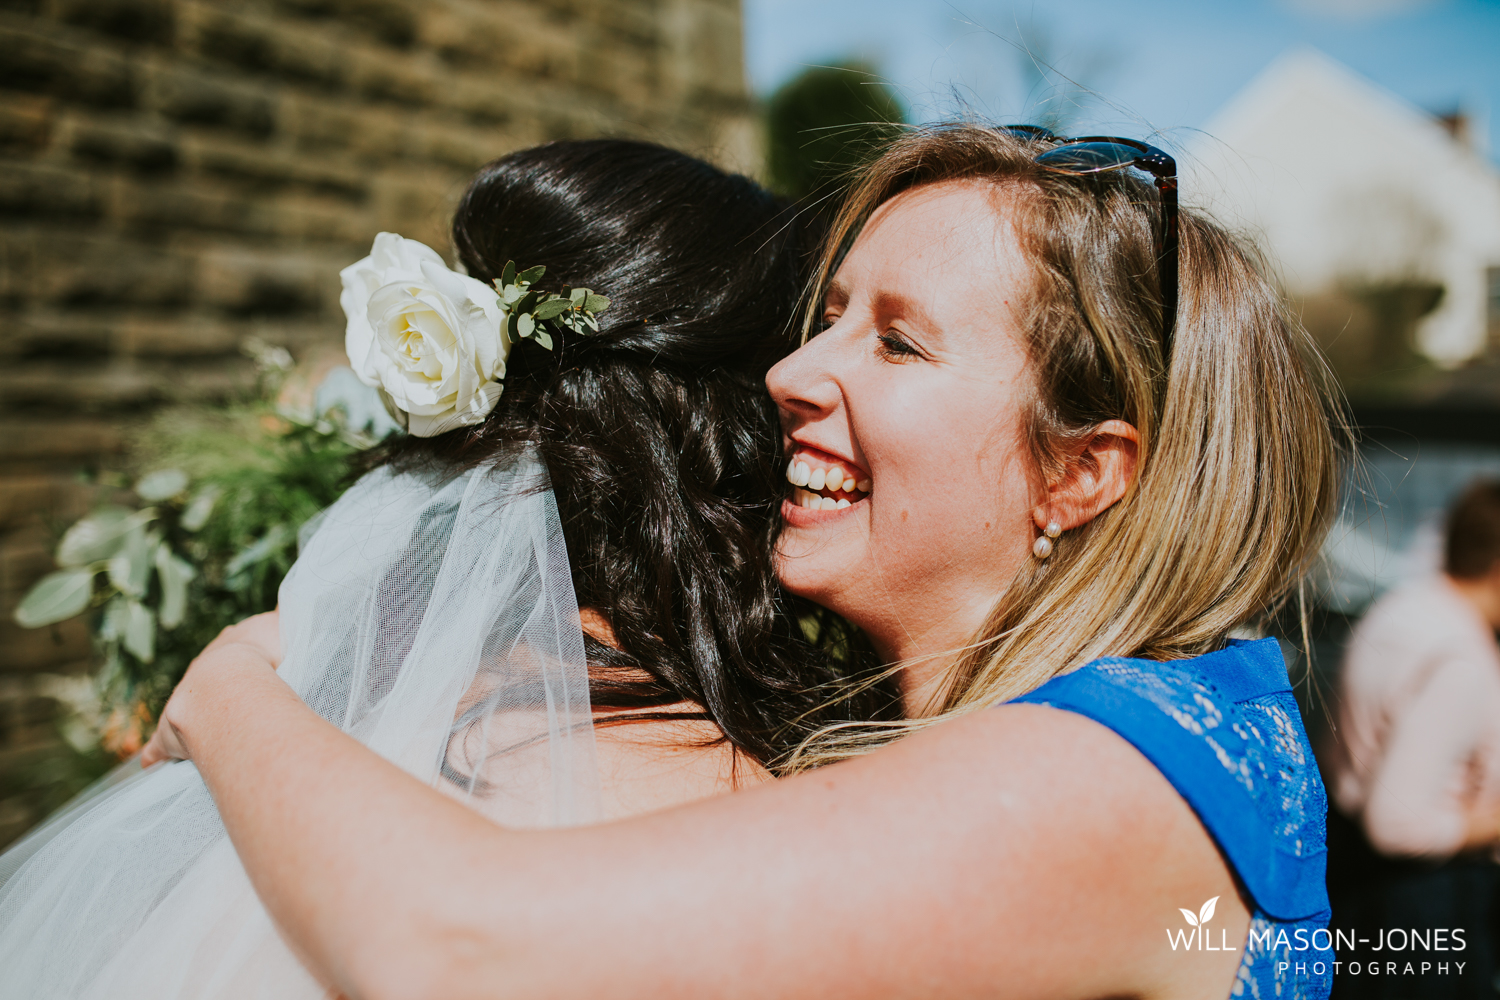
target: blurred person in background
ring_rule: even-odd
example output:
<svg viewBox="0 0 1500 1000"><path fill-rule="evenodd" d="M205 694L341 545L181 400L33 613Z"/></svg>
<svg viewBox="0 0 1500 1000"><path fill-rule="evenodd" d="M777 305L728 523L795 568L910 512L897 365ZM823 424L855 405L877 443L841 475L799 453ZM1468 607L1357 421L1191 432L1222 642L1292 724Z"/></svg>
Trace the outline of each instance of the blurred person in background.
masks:
<svg viewBox="0 0 1500 1000"><path fill-rule="evenodd" d="M1335 925L1354 924L1371 939L1379 928L1464 928L1465 950L1441 957L1468 961L1464 976L1421 981L1392 978L1347 979L1350 989L1369 996L1494 996L1496 849L1500 842L1500 654L1495 630L1500 627L1500 480L1473 483L1449 513L1443 571L1397 588L1376 602L1353 632L1343 661L1337 744L1331 752L1334 801L1360 832L1350 831L1348 853L1334 879Z"/></svg>

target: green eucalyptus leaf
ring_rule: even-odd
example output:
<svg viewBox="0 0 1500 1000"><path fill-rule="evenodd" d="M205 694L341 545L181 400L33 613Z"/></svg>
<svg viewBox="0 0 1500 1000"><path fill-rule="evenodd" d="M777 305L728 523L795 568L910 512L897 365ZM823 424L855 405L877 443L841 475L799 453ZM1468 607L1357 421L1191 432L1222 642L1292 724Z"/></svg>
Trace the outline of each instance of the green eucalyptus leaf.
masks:
<svg viewBox="0 0 1500 1000"><path fill-rule="evenodd" d="M181 493L187 488L189 481L187 474L179 469L168 468L154 471L144 476L136 483L135 493L148 502L155 502L167 500Z"/></svg>
<svg viewBox="0 0 1500 1000"><path fill-rule="evenodd" d="M48 574L29 590L15 609L13 616L16 623L25 628L36 628L72 618L86 609L92 596L93 571L85 569L69 569Z"/></svg>
<svg viewBox="0 0 1500 1000"><path fill-rule="evenodd" d="M185 617L187 598L187 586L197 573L193 565L175 554L165 545L158 545L155 554L155 564L162 591L162 596L159 614L161 627L165 630L171 630L181 623Z"/></svg>
<svg viewBox="0 0 1500 1000"><path fill-rule="evenodd" d="M520 282L528 284L533 284L540 280L546 273L546 267L542 265L537 265L520 272L517 277Z"/></svg>
<svg viewBox="0 0 1500 1000"><path fill-rule="evenodd" d="M510 285L505 287L501 292L501 301L508 309L512 309L517 301L521 298L524 293L522 289L514 285Z"/></svg>
<svg viewBox="0 0 1500 1000"><path fill-rule="evenodd" d="M574 307L581 307L591 292L585 288L575 288L570 291L569 297Z"/></svg>
<svg viewBox="0 0 1500 1000"><path fill-rule="evenodd" d="M543 329L535 333L535 340L538 345L547 350L551 351L553 348L553 341L551 335Z"/></svg>
<svg viewBox="0 0 1500 1000"><path fill-rule="evenodd" d="M142 525L137 524L127 533L124 547L109 560L107 566L110 583L124 593L135 598L142 598L145 594L154 558L154 550L159 544L159 536L148 534Z"/></svg>
<svg viewBox="0 0 1500 1000"><path fill-rule="evenodd" d="M517 268L514 261L508 261L504 266L499 283L503 286L510 286L516 283Z"/></svg>
<svg viewBox="0 0 1500 1000"><path fill-rule="evenodd" d="M57 563L64 568L78 567L108 559L121 549L130 530L138 521L140 513L118 506L109 506L101 508L72 525L63 536L56 554Z"/></svg>
<svg viewBox="0 0 1500 1000"><path fill-rule="evenodd" d="M195 532L201 529L207 522L222 491L219 486L211 484L200 489L190 500L179 521L183 529L190 532Z"/></svg>
<svg viewBox="0 0 1500 1000"><path fill-rule="evenodd" d="M295 533L283 522L272 527L258 540L240 551L226 566L224 570L226 577L231 577L271 557L293 539Z"/></svg>
<svg viewBox="0 0 1500 1000"><path fill-rule="evenodd" d="M598 314L604 312L608 307L610 303L610 299L604 296L595 294L591 292L586 297L584 308L593 313Z"/></svg>
<svg viewBox="0 0 1500 1000"><path fill-rule="evenodd" d="M571 304L568 299L558 298L552 298L539 304L533 314L537 320L542 321L551 320L571 308Z"/></svg>
<svg viewBox="0 0 1500 1000"><path fill-rule="evenodd" d="M123 597L117 595L108 602L105 608L98 631L99 638L107 642L117 641L124 635L128 616L127 600Z"/></svg>
<svg viewBox="0 0 1500 1000"><path fill-rule="evenodd" d="M138 601L127 600L122 640L124 648L143 663L149 663L154 660L156 623L154 614Z"/></svg>
<svg viewBox="0 0 1500 1000"><path fill-rule="evenodd" d="M518 318L517 323L517 331L520 337L524 338L532 335L536 328L536 323L531 314L522 313Z"/></svg>

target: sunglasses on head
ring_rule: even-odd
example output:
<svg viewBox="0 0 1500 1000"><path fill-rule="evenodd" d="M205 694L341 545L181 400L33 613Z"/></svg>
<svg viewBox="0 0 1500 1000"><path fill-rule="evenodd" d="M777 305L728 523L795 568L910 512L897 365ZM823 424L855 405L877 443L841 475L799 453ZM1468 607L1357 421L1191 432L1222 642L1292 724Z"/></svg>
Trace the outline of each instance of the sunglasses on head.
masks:
<svg viewBox="0 0 1500 1000"><path fill-rule="evenodd" d="M1163 359L1169 361L1178 300L1178 186L1175 160L1163 150L1133 139L1099 136L1068 138L1060 137L1040 126L1012 125L1002 129L1027 142L1046 142L1054 145L1035 157L1034 162L1048 169L1073 174L1092 174L1131 168L1151 173L1161 198L1163 230L1158 261L1163 308Z"/></svg>

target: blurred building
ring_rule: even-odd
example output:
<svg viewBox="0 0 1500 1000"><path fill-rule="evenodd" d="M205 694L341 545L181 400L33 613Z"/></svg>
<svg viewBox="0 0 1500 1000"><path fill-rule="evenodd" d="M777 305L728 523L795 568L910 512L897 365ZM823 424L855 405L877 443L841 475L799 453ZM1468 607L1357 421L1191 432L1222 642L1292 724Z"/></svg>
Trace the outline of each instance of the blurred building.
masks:
<svg viewBox="0 0 1500 1000"><path fill-rule="evenodd" d="M1316 51L1301 48L1279 58L1217 114L1188 158L1184 196L1230 224L1260 237L1278 265L1285 288L1301 305L1304 321L1322 343L1356 402L1431 399L1467 387L1500 408L1500 380L1454 380L1442 374L1493 356L1500 344L1500 175L1486 157L1485 140L1461 113L1437 116L1410 105Z"/></svg>
<svg viewBox="0 0 1500 1000"><path fill-rule="evenodd" d="M446 217L474 169L509 150L557 138L626 135L662 141L745 171L760 166L743 67L739 0L252 0L231 4L191 0L19 0L0 12L0 610L0 846L31 823L42 802L23 776L55 746L56 692L88 668L89 646L82 621L30 632L11 624L10 609L30 584L50 569L54 530L87 510L91 491L77 476L118 453L130 424L163 402L219 400L251 384L254 372L240 348L253 337L301 355L342 340L338 269L367 253L373 234L388 229L447 250Z"/></svg>

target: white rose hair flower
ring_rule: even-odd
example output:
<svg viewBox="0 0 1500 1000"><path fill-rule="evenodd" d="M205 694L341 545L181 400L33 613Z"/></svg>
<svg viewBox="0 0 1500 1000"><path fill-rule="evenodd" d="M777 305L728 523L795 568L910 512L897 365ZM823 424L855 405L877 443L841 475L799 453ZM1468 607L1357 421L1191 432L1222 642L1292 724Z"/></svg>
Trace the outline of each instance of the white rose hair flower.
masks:
<svg viewBox="0 0 1500 1000"><path fill-rule="evenodd" d="M492 286L450 270L439 255L425 244L390 233L377 234L369 256L342 270L341 304L347 317L346 350L352 367L362 382L378 389L392 415L414 436L428 437L482 422L499 402L507 359L515 339L533 337L543 348L552 349L548 326L582 333L598 330L596 315L606 309L609 300L586 289L565 289L563 295L533 291L530 286L544 275L545 267L534 267L518 273L512 261Z"/></svg>

